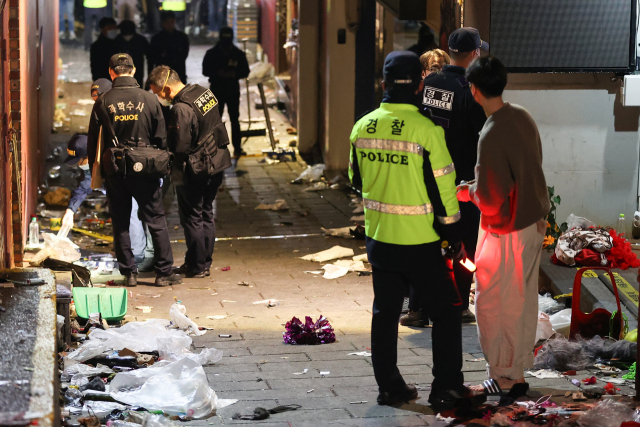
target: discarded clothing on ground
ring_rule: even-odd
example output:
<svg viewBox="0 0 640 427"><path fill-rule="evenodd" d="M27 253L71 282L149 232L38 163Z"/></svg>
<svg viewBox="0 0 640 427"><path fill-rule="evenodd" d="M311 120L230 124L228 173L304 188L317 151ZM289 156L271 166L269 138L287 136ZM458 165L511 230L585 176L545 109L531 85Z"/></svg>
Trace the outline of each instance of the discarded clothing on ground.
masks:
<svg viewBox="0 0 640 427"><path fill-rule="evenodd" d="M237 413L232 416L232 419L237 420L263 420L269 418L270 414L275 414L300 409L301 405L294 404L290 405L285 405L276 407L268 410L264 408L260 407L255 408L253 414L247 415L242 415Z"/></svg>
<svg viewBox="0 0 640 427"><path fill-rule="evenodd" d="M284 342L288 344L298 344L315 345L335 342L335 333L327 318L321 315L319 319L314 323L310 316L306 316L304 325L298 318L294 317L285 325L286 331L283 335Z"/></svg>
<svg viewBox="0 0 640 427"><path fill-rule="evenodd" d="M572 266L576 264L575 258L579 253L585 249L591 249L596 251L601 254L612 248L614 244L610 234L605 230L601 228L595 228L583 229L577 228L563 234L558 240L555 252L557 259L567 265ZM606 258L601 259L605 262L601 265L606 265Z"/></svg>
<svg viewBox="0 0 640 427"><path fill-rule="evenodd" d="M632 343L624 340L616 341L606 339L596 336L589 340L578 338L573 342L563 338L559 338L547 340L542 347L537 352L534 362L534 369L550 369L562 372L569 370L583 370L595 364L598 359L608 360L613 359L632 362L636 357L636 343Z"/></svg>

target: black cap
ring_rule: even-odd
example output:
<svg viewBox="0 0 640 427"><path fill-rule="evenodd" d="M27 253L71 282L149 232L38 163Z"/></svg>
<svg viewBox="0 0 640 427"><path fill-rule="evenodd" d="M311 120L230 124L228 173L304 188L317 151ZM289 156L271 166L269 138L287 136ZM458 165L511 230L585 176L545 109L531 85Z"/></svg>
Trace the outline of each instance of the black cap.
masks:
<svg viewBox="0 0 640 427"><path fill-rule="evenodd" d="M82 158L87 156L87 135L83 134L74 134L68 143L67 151L69 155L64 163L70 166L75 166Z"/></svg>
<svg viewBox="0 0 640 427"><path fill-rule="evenodd" d="M91 88L91 96L94 96L94 94L99 95L105 92L106 92L112 88L112 82L109 80L105 78L101 78L92 83Z"/></svg>
<svg viewBox="0 0 640 427"><path fill-rule="evenodd" d="M219 36L221 39L224 38L233 38L234 32L233 34L233 29L230 27L222 27L219 32Z"/></svg>
<svg viewBox="0 0 640 427"><path fill-rule="evenodd" d="M489 44L481 40L478 30L472 27L464 27L458 29L451 33L448 42L448 46L450 51L457 53L471 52L479 48L486 51L489 50Z"/></svg>
<svg viewBox="0 0 640 427"><path fill-rule="evenodd" d="M383 70L384 80L387 85L413 85L418 84L421 80L422 66L418 56L414 53L409 51L393 51L386 57Z"/></svg>
<svg viewBox="0 0 640 427"><path fill-rule="evenodd" d="M109 68L114 69L118 66L130 66L134 67L135 66L133 61L130 55L123 53L119 53L112 56L109 62Z"/></svg>

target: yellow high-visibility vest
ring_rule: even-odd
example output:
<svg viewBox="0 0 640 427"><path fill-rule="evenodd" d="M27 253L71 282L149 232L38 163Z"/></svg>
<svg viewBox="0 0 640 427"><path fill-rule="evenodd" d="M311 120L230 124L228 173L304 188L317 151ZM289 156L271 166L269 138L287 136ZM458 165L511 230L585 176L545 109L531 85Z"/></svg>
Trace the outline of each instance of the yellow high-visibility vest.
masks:
<svg viewBox="0 0 640 427"><path fill-rule="evenodd" d="M107 0L84 0L83 4L85 8L102 8L107 7Z"/></svg>
<svg viewBox="0 0 640 427"><path fill-rule="evenodd" d="M186 1L184 0L164 0L162 3L162 8L163 10L172 11L177 11L177 12L186 10Z"/></svg>

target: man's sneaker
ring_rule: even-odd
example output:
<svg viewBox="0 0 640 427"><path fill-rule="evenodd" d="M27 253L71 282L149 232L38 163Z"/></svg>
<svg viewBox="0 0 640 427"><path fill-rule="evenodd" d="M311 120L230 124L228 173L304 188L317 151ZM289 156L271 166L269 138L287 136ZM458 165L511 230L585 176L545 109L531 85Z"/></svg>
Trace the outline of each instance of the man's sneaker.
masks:
<svg viewBox="0 0 640 427"><path fill-rule="evenodd" d="M414 385L405 385L404 389L394 392L380 392L377 398L377 403L380 405L394 405L400 403L404 403L418 398L418 391Z"/></svg>
<svg viewBox="0 0 640 427"><path fill-rule="evenodd" d="M189 278L203 278L208 275L211 275L206 273L209 271L207 270L200 272L194 272L188 269L188 268L185 263L183 265L175 269L174 272L184 277Z"/></svg>
<svg viewBox="0 0 640 427"><path fill-rule="evenodd" d="M402 326L423 327L428 326L429 322L425 317L422 312L415 312L409 309L409 313L405 315L400 318L400 323Z"/></svg>
<svg viewBox="0 0 640 427"><path fill-rule="evenodd" d="M208 270L205 270L205 275L206 277L210 277L211 273L210 269L206 269Z"/></svg>
<svg viewBox="0 0 640 427"><path fill-rule="evenodd" d="M474 313L468 309L462 312L462 322L465 323L472 323L476 321L476 317Z"/></svg>
<svg viewBox="0 0 640 427"><path fill-rule="evenodd" d="M136 287L137 285L137 274L132 274L134 273L127 275L125 275L125 277L124 286L129 287Z"/></svg>
<svg viewBox="0 0 640 427"><path fill-rule="evenodd" d="M158 286L169 286L182 283L182 276L178 274L173 273L172 275L168 276L158 276L155 281L155 285Z"/></svg>

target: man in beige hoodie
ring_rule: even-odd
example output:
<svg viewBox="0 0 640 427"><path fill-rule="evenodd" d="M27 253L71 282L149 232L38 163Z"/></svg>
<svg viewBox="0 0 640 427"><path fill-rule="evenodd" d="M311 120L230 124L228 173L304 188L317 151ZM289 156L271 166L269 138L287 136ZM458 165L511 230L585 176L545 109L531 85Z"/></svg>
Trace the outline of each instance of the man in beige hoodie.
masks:
<svg viewBox="0 0 640 427"><path fill-rule="evenodd" d="M503 101L502 94L507 82L507 70L500 60L492 56L476 59L466 71L466 77L475 100L482 106L488 118L480 134L477 163L475 169L475 183L461 183L458 187L458 201L473 201L481 211L481 225L476 256L476 312L480 343L487 362L489 377L497 382L502 389L510 389L517 383L524 383L524 369L532 366L537 320L538 272L546 223L545 218L550 208L546 183L542 168L542 152L540 136L534 120L524 108Z"/></svg>

